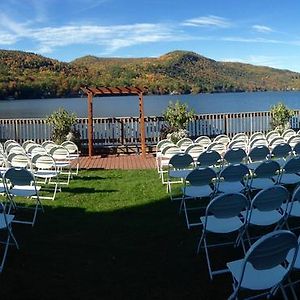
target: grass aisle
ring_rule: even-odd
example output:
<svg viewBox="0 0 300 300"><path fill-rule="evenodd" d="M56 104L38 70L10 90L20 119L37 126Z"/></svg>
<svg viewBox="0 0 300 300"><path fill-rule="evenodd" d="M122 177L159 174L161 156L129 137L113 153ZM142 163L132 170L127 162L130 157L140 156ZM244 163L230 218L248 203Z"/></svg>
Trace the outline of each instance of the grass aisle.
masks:
<svg viewBox="0 0 300 300"><path fill-rule="evenodd" d="M132 171L100 171L82 171L78 177L72 181L69 187L63 187L63 192L58 194L55 201L44 201L45 213L39 214L35 227L17 224L14 225L15 235L20 245L20 251L10 247L4 271L0 276L2 299L179 299L223 299L230 295L231 289L229 275L222 276L210 283L207 274L207 269L204 257L194 255L199 232L195 230L188 231L185 226L183 216L177 216L178 203L171 203L154 170Z"/></svg>

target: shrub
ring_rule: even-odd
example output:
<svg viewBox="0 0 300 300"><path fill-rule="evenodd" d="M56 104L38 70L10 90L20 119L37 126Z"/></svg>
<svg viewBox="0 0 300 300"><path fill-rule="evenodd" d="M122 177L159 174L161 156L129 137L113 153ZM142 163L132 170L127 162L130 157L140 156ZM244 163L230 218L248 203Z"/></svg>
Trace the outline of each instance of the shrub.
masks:
<svg viewBox="0 0 300 300"><path fill-rule="evenodd" d="M280 102L275 105L271 106L271 110L272 118L271 123L272 129L273 129L277 130L282 133L284 130L289 128L290 126L289 119L294 115L294 111L288 108L281 102Z"/></svg>
<svg viewBox="0 0 300 300"><path fill-rule="evenodd" d="M76 115L73 113L71 114L67 112L64 108L59 108L59 110L54 112L49 116L48 116L46 120L47 122L48 123L52 125L52 139L55 143L60 144L64 141L66 141L70 136L75 137L78 139L78 136L79 132L75 129L74 125L76 124Z"/></svg>
<svg viewBox="0 0 300 300"><path fill-rule="evenodd" d="M188 109L188 105L177 100L176 103L170 102L167 108L163 114L164 119L166 122L161 131L161 138L168 138L175 142L181 138L186 137L188 134L187 128L188 122L192 120L194 115L194 111Z"/></svg>

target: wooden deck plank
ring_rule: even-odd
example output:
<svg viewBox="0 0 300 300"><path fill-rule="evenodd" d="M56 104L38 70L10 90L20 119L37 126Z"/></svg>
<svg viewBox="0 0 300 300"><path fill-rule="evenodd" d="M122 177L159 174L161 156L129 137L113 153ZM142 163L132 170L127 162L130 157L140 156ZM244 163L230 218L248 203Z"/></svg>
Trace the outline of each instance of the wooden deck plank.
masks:
<svg viewBox="0 0 300 300"><path fill-rule="evenodd" d="M129 155L115 156L111 155L106 157L97 156L93 156L92 158L85 156L79 158L80 169L124 169L122 170L131 169L155 169L155 159L152 155L148 155L146 158L136 155Z"/></svg>

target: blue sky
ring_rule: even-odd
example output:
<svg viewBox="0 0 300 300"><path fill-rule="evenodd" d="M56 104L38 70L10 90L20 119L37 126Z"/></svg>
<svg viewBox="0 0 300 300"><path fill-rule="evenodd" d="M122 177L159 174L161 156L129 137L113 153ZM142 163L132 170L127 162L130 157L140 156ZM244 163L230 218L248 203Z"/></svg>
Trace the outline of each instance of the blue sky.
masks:
<svg viewBox="0 0 300 300"><path fill-rule="evenodd" d="M28 51L64 61L69 61L88 54L97 56L112 57L156 57L174 50L189 50L219 61L235 61L292 70L300 72L300 1L295 0L187 0L31 0L2 0L0 4L0 48L4 49Z"/></svg>

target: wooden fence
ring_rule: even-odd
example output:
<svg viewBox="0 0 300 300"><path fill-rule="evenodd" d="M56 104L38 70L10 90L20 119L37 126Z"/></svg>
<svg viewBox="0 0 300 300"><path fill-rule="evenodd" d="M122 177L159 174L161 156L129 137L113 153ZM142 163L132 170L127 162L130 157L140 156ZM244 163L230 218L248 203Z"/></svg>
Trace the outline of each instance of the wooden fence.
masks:
<svg viewBox="0 0 300 300"><path fill-rule="evenodd" d="M201 135L207 135L212 137L221 133L228 134L231 138L235 133L244 132L248 134L258 131L266 132L270 130L271 113L267 111L263 112L222 113L214 114L206 114L196 115L193 121L189 123L188 128L189 134L191 138L195 138ZM121 146L136 145L140 143L139 130L139 122L138 117L117 117L113 118L94 118L94 144L100 146ZM39 142L46 140L51 139L51 126L43 119L0 119L0 141L4 141L8 139L13 139L22 142L29 139ZM156 144L160 139L160 131L164 123L163 117L156 117L150 116L145 118L146 141L148 145ZM76 126L80 133L82 144L87 143L87 118L78 118L78 122ZM291 128L299 129L300 111L297 110L291 120Z"/></svg>

